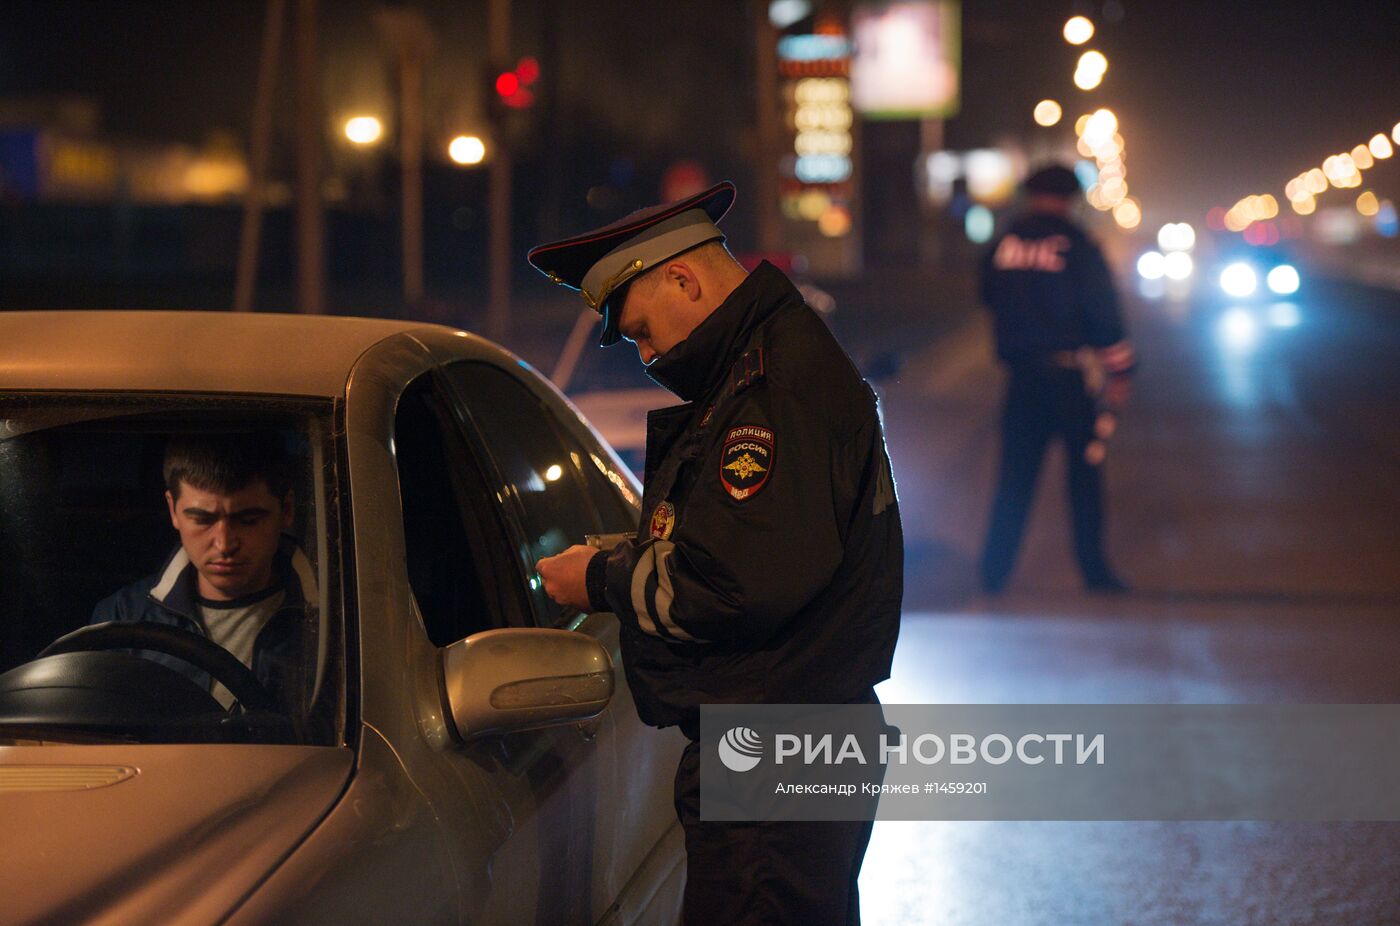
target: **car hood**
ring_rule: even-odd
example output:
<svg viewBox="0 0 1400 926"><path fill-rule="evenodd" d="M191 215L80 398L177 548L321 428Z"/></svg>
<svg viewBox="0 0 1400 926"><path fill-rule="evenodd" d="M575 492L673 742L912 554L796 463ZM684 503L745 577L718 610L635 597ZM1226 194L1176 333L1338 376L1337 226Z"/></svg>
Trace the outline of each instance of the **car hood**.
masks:
<svg viewBox="0 0 1400 926"><path fill-rule="evenodd" d="M216 922L226 916L310 831L343 792L354 759L349 749L327 747L225 745L0 746L0 897L4 897L3 922L186 923Z"/></svg>

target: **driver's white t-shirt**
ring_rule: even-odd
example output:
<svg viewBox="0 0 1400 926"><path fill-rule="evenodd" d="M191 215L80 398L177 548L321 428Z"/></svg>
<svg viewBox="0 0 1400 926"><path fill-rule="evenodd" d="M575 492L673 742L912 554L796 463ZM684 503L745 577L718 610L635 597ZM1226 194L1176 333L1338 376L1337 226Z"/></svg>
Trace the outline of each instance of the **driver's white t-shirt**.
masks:
<svg viewBox="0 0 1400 926"><path fill-rule="evenodd" d="M279 585L267 590L235 600L217 601L201 598L196 599L199 614L210 640L231 653L251 670L256 639L270 619L282 605L285 599L285 592ZM214 681L210 692L227 710L235 699L224 685Z"/></svg>

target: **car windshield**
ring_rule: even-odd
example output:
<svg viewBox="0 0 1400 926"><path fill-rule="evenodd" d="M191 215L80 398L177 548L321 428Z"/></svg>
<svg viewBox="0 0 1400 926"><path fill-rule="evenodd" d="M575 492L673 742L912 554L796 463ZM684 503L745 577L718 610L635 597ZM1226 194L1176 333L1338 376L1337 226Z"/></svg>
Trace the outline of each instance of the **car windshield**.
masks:
<svg viewBox="0 0 1400 926"><path fill-rule="evenodd" d="M113 742L229 742L338 744L344 727L344 665L339 598L338 471L331 403L270 397L0 394L0 745Z"/></svg>

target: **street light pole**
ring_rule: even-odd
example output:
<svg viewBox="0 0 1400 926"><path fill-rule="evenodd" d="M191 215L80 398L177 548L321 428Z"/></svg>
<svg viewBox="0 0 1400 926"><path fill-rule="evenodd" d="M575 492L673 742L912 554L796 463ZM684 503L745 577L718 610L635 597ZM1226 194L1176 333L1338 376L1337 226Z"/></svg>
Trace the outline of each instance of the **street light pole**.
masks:
<svg viewBox="0 0 1400 926"><path fill-rule="evenodd" d="M782 249L781 221L777 177L781 127L778 105L778 88L777 31L770 20L767 2L756 2L752 4L755 17L757 149L756 190L759 251L771 255Z"/></svg>
<svg viewBox="0 0 1400 926"><path fill-rule="evenodd" d="M262 213L265 196L268 153L270 145L272 101L278 67L285 10L285 0L268 0L259 67L250 144L250 173L248 189L245 193L233 306L235 311L252 311L255 292L261 236Z"/></svg>
<svg viewBox="0 0 1400 926"><path fill-rule="evenodd" d="M298 308L302 313L319 314L325 313L325 292L324 218L321 199L321 115L317 44L317 0L298 0L296 21L295 52L297 115L297 168Z"/></svg>
<svg viewBox="0 0 1400 926"><path fill-rule="evenodd" d="M398 71L400 96L399 119L401 175L401 239L405 306L411 311L420 306L424 297L423 182L422 174L423 140L422 76L425 61L431 50L432 41L426 19L420 11L396 8L383 8L375 14L375 23L394 51Z"/></svg>
<svg viewBox="0 0 1400 926"><path fill-rule="evenodd" d="M503 341L509 336L510 320L510 288L511 193L512 171L510 145L506 137L506 126L498 119L496 126L495 153L491 164L489 182L489 302L487 320L487 333L492 340ZM488 60L494 70L507 62L510 56L510 0L490 0L488 8Z"/></svg>

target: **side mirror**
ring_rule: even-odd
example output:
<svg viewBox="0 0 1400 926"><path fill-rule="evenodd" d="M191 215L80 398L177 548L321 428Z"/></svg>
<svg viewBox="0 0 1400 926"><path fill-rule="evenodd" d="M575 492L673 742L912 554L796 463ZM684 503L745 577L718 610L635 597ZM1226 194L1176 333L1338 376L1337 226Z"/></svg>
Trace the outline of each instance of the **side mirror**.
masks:
<svg viewBox="0 0 1400 926"><path fill-rule="evenodd" d="M574 631L540 628L507 628L479 632L447 647L442 658L447 710L463 742L489 735L574 723L596 717L608 706L615 687L612 659L605 648L593 638Z"/></svg>

